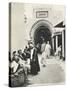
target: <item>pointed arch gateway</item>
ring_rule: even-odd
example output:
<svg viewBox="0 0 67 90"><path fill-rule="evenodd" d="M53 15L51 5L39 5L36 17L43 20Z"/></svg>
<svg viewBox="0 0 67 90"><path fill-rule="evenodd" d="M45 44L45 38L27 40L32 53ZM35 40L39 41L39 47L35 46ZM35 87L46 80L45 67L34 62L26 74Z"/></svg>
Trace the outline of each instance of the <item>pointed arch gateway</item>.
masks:
<svg viewBox="0 0 67 90"><path fill-rule="evenodd" d="M46 20L38 20L38 21L34 23L30 31L30 37L34 42L36 46L38 42L39 43L42 44L42 37L43 37L45 42L49 41L51 45L53 51L52 38L52 36L54 29L53 25L48 21Z"/></svg>

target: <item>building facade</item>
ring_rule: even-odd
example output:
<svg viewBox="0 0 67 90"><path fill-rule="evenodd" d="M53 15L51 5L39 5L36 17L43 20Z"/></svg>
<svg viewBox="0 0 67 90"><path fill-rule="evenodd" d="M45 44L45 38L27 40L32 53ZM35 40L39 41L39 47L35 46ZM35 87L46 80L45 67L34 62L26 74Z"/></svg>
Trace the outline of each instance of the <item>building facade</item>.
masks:
<svg viewBox="0 0 67 90"><path fill-rule="evenodd" d="M20 47L22 49L25 47L23 46L27 44L28 43L25 41L31 40L35 42L33 43L37 44L39 41L41 44L41 40L40 38L42 37L46 40L44 41L49 41L51 45L53 54L55 52L56 52L57 49L60 45L61 47L61 53L62 57L65 57L65 22L64 24L65 20L65 7L61 5L52 5L36 4L24 4L18 3L20 4L14 3L13 2L11 10L11 14L12 20L11 19L12 25L11 23L12 27L12 49L14 50L16 49L17 51Z"/></svg>

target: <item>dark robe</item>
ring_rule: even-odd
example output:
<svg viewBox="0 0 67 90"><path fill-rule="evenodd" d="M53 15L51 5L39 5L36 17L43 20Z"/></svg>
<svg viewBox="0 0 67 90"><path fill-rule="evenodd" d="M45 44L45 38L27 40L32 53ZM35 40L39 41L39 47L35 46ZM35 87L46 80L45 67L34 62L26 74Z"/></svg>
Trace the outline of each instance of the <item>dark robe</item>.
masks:
<svg viewBox="0 0 67 90"><path fill-rule="evenodd" d="M33 52L33 54L31 62L31 74L35 74L33 75L37 74L40 70L40 68L38 60L38 55L36 47Z"/></svg>

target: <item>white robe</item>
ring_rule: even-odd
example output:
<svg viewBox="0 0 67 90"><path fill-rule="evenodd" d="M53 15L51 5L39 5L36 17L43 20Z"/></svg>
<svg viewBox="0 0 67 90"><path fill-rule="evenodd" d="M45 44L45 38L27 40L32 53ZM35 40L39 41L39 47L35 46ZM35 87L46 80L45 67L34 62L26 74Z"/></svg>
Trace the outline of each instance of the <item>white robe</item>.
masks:
<svg viewBox="0 0 67 90"><path fill-rule="evenodd" d="M48 56L50 56L51 48L50 44L46 44L45 50L46 54L46 56L50 57Z"/></svg>
<svg viewBox="0 0 67 90"><path fill-rule="evenodd" d="M46 56L45 49L46 44L44 42L41 47L41 51L42 53L43 54L39 55L39 61L40 67L41 69L41 65L45 64L45 60Z"/></svg>
<svg viewBox="0 0 67 90"><path fill-rule="evenodd" d="M13 68L13 73L15 73L18 67L18 63L15 62L17 61L13 61L11 64L11 68Z"/></svg>

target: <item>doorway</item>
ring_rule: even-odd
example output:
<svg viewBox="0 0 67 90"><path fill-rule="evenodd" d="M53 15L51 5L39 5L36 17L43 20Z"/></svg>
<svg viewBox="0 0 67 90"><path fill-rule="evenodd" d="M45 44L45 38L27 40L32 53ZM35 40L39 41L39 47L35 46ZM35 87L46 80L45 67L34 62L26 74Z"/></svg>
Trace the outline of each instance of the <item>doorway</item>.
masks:
<svg viewBox="0 0 67 90"><path fill-rule="evenodd" d="M35 45L37 45L37 43L42 44L43 43L42 38L44 38L44 42L46 42L47 43L47 41L49 41L51 45L51 34L48 28L44 26L41 26L37 28L34 34L34 43L35 43ZM43 37L41 38L41 37Z"/></svg>
<svg viewBox="0 0 67 90"><path fill-rule="evenodd" d="M30 33L30 37L34 42L35 46L36 45L39 43L41 45L43 43L42 38L44 38L44 42L46 42L46 44L48 40L51 46L51 55L53 51L52 38L52 32L54 28L53 26L49 21L45 20L40 20L36 22L35 22L31 29Z"/></svg>

